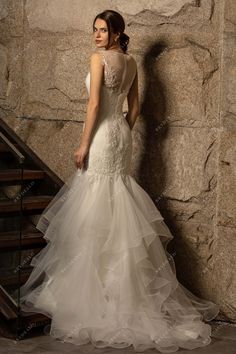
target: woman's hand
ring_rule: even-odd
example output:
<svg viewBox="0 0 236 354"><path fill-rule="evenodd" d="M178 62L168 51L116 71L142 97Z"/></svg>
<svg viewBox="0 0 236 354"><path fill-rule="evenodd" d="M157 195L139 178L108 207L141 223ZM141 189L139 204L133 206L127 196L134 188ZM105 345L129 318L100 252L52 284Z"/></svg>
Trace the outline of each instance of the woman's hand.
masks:
<svg viewBox="0 0 236 354"><path fill-rule="evenodd" d="M82 168L84 164L84 160L89 151L89 146L84 144L81 144L78 149L74 152L75 162L77 168Z"/></svg>

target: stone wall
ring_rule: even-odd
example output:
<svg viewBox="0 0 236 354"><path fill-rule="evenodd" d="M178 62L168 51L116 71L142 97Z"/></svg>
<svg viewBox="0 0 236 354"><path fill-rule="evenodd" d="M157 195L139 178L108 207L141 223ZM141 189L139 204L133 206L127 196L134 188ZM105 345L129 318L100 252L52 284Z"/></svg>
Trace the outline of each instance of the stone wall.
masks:
<svg viewBox="0 0 236 354"><path fill-rule="evenodd" d="M234 94L236 50L236 2L232 0L158 0L136 0L114 2L110 0L97 1L91 0L0 0L0 115L31 148L65 181L75 170L73 152L79 144L86 112L87 94L84 81L89 68L89 57L95 46L92 39L92 21L97 13L107 8L117 10L124 16L126 23L126 32L130 37L129 51L136 59L138 64L141 113L132 132L134 149L132 166L134 177L150 195L163 215L175 237L170 246L175 256L178 279L199 296L208 298L221 305L223 318L236 321L236 210L235 206L236 196L236 98Z"/></svg>

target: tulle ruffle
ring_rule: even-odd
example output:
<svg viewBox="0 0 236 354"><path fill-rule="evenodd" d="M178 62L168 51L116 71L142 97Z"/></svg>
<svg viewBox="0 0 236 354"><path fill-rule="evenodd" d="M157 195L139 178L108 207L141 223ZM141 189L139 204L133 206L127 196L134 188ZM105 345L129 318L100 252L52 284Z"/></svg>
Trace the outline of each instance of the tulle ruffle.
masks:
<svg viewBox="0 0 236 354"><path fill-rule="evenodd" d="M219 309L213 302L197 297L177 281L173 257L167 250L167 245L173 237L158 210L152 200L131 175L114 174L113 176L104 176L90 175L83 170L77 170L67 181L41 215L36 227L44 233L47 244L32 260L31 264L34 268L28 280L21 288L21 304L24 311L34 311L45 314L52 319L49 335L61 340L79 345L91 342L96 347L101 348L105 347L122 348L133 345L135 351L143 351L152 347L163 353L175 352L180 348L191 349L209 344L211 340L211 326L204 322L211 320L217 316Z"/></svg>

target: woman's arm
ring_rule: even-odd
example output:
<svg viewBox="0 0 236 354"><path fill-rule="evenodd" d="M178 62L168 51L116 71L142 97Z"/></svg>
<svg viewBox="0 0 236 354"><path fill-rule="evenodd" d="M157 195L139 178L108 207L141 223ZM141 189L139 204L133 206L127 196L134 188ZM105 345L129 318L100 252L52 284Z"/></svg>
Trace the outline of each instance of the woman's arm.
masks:
<svg viewBox="0 0 236 354"><path fill-rule="evenodd" d="M91 141L92 133L95 126L100 105L100 94L103 78L103 65L100 53L96 52L91 55L90 64L90 92L89 99L87 107L85 123L81 140L79 148L74 152L76 166L80 168L82 167L84 159L88 152Z"/></svg>

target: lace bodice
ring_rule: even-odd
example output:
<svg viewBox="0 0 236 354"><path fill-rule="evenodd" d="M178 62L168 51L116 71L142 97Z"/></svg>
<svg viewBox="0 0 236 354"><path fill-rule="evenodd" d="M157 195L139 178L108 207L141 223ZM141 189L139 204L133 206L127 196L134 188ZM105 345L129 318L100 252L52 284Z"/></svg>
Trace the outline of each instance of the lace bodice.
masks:
<svg viewBox="0 0 236 354"><path fill-rule="evenodd" d="M99 110L97 122L90 150L86 168L91 174L99 176L106 175L113 175L117 173L127 174L130 168L132 146L131 145L131 134L129 126L123 114L123 103L128 94L136 74L137 68L136 62L132 55L112 50L97 50L101 55L101 63L104 67L103 83L101 90ZM86 77L85 82L88 93L90 94L90 71Z"/></svg>

